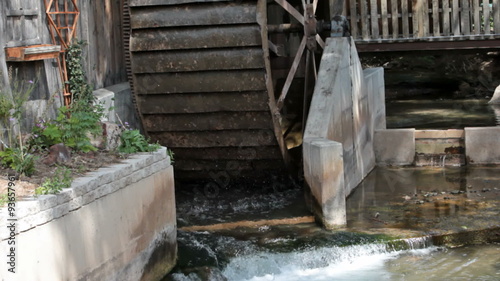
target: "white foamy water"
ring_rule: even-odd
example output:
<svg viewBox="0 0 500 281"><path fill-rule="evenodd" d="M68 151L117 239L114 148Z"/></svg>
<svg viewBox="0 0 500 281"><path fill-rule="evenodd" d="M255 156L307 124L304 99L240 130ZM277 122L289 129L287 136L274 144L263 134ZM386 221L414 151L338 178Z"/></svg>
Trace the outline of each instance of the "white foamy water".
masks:
<svg viewBox="0 0 500 281"><path fill-rule="evenodd" d="M355 246L324 248L291 253L262 253L234 258L227 266L223 272L227 279L233 281L261 281L265 280L282 281L350 281L354 280L359 281L397 280L412 281L470 280L495 281L500 280L500 245L488 245L449 249L433 246L422 249L391 251L383 244L372 244Z"/></svg>
<svg viewBox="0 0 500 281"><path fill-rule="evenodd" d="M342 247L323 248L291 253L262 253L254 255L234 258L222 272L229 280L240 281L259 281L263 280L286 281L305 280L309 281L332 280L392 280L392 274L384 269L386 261L396 258L403 253L411 252L416 255L425 255L440 249L436 247L415 250L395 251L388 251L386 245L380 244L371 244Z"/></svg>

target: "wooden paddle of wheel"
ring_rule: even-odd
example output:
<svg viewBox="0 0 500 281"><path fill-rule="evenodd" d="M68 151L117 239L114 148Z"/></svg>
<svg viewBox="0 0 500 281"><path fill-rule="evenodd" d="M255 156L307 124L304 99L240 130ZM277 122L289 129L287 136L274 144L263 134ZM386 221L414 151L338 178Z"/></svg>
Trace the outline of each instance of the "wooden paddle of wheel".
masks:
<svg viewBox="0 0 500 281"><path fill-rule="evenodd" d="M317 33L317 22L315 14L317 8L318 0L302 0L303 13L301 13L288 2L285 0L273 0L282 7L303 26L304 34L284 84L277 102L277 107L279 111L283 108L284 102L294 78L307 46L305 67L306 71L305 78L304 107L304 117L306 116L309 98L312 93L313 87L317 77L317 71L315 59L315 53L318 45L324 49L325 43L321 37Z"/></svg>

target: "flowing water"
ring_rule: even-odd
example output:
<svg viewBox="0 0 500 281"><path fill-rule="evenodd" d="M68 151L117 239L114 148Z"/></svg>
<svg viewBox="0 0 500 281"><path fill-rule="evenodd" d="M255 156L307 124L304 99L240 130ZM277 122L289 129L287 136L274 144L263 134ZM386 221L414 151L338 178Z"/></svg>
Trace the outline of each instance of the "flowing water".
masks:
<svg viewBox="0 0 500 281"><path fill-rule="evenodd" d="M387 128L405 128L428 129L462 129L465 127L475 127L496 126L500 125L500 105L489 105L487 99L447 99L438 97L431 99L426 98L416 99L406 99L388 101L386 104L386 114Z"/></svg>
<svg viewBox="0 0 500 281"><path fill-rule="evenodd" d="M267 225L251 228L221 229L215 232L201 231L178 231L179 251L178 267L163 281L182 280L284 280L288 281L299 280L311 281L322 280L500 280L500 245L494 243L470 246L462 240L458 244L467 246L452 248L434 245L432 235L451 232L461 232L489 228L500 229L500 169L492 167L464 167L460 168L376 168L347 200L347 228L337 231L325 231L313 223L290 225ZM247 186L230 190L222 190L215 196L204 194L202 190L184 194L178 202L179 225L208 224L256 218L283 218L287 214L293 216L308 215L308 209L304 205L303 192L300 186L286 188L260 185L249 192ZM393 237L404 237L397 241Z"/></svg>
<svg viewBox="0 0 500 281"><path fill-rule="evenodd" d="M185 247L189 244L191 251L191 260L181 254L180 263L196 261L195 269L182 273L173 273L166 280L186 281L203 280L257 281L266 280L284 281L357 280L375 281L380 280L475 280L500 280L500 244L469 246L454 248L432 246L428 238L410 239L383 243L379 242L365 243L378 238L367 236L348 234L332 239L321 246L308 244L315 244L314 240L322 239L325 234L320 234L318 230L314 236L306 238L290 237L269 239L264 242L255 239L256 235L247 233L246 239L208 233L180 233L181 249L185 251ZM283 229L276 228L261 230L261 239L268 231L277 232ZM352 245L339 245L344 243L355 243ZM345 240L350 235L349 239Z"/></svg>

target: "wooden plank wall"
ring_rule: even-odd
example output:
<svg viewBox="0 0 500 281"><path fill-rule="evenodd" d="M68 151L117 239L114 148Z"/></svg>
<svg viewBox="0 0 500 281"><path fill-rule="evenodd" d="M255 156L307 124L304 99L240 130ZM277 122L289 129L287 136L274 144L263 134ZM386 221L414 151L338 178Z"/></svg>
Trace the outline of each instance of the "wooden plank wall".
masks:
<svg viewBox="0 0 500 281"><path fill-rule="evenodd" d="M5 46L30 45L41 43L48 44L52 43L47 24L44 2L40 0L8 0L0 2L0 47L0 69L3 85L8 84L7 77L8 68L19 69L19 79L31 80L38 75L39 83L32 95L31 99L46 99L51 95L59 92L62 87L55 59L30 62L6 62L4 48ZM124 58L121 22L123 0L101 0L89 1L78 1L81 14L77 29L77 37L87 42L84 55L84 62L89 82L93 85L95 89L109 86L127 81ZM21 17L10 10L20 10L20 7L30 15ZM35 9L37 16L30 16Z"/></svg>
<svg viewBox="0 0 500 281"><path fill-rule="evenodd" d="M124 0L97 0L93 1L78 1L81 13L78 27L77 36L79 39L84 40L88 43L84 60L88 78L92 83L96 89L128 81L127 80L124 56L123 38L121 22L122 14L122 9Z"/></svg>
<svg viewBox="0 0 500 281"><path fill-rule="evenodd" d="M358 41L376 41L380 42L391 41L425 40L429 41L448 40L461 40L472 39L476 40L487 39L498 39L500 35L500 0L346 0L347 14L351 24L351 34Z"/></svg>

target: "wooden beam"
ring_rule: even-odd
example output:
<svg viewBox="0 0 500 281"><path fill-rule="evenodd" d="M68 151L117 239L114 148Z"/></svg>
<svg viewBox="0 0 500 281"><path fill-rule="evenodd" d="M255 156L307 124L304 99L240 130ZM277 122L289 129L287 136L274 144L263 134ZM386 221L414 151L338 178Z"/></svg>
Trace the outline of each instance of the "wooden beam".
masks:
<svg viewBox="0 0 500 281"><path fill-rule="evenodd" d="M259 25L244 25L236 26L232 25L211 27L213 26L206 26L192 27L180 29L158 29L142 30L133 34L131 38L130 45L131 51L145 51L191 49L214 48L242 47L245 46L261 46L262 42L261 39ZM245 34L245 36L240 35Z"/></svg>
<svg viewBox="0 0 500 281"><path fill-rule="evenodd" d="M265 70L254 70L236 71L232 71L187 72L177 73L141 74L136 76L136 80L135 89L138 94L158 94L179 93L228 92L251 91L259 91L266 90L265 81Z"/></svg>
<svg viewBox="0 0 500 281"><path fill-rule="evenodd" d="M135 73L156 73L179 72L196 71L219 70L241 70L243 64L246 69L264 69L263 52L262 48L242 48L240 49L224 49L192 50L184 51L180 50L175 52L142 52L134 54L134 63L131 70Z"/></svg>
<svg viewBox="0 0 500 281"><path fill-rule="evenodd" d="M186 6L156 6L149 8L142 8L139 10L132 10L131 21L133 29L169 27L194 26L221 25L234 24L255 23L256 5L251 3L241 3L237 5L232 5L229 3L219 2L221 3L215 3Z"/></svg>
<svg viewBox="0 0 500 281"><path fill-rule="evenodd" d="M358 52L376 52L399 51L407 51L430 50L446 50L477 49L495 49L500 48L500 39L496 39L494 40L474 40L452 41L444 41L422 42L423 41L415 42L408 42L404 43L400 42L392 43L382 43L364 44L357 42L356 45Z"/></svg>

